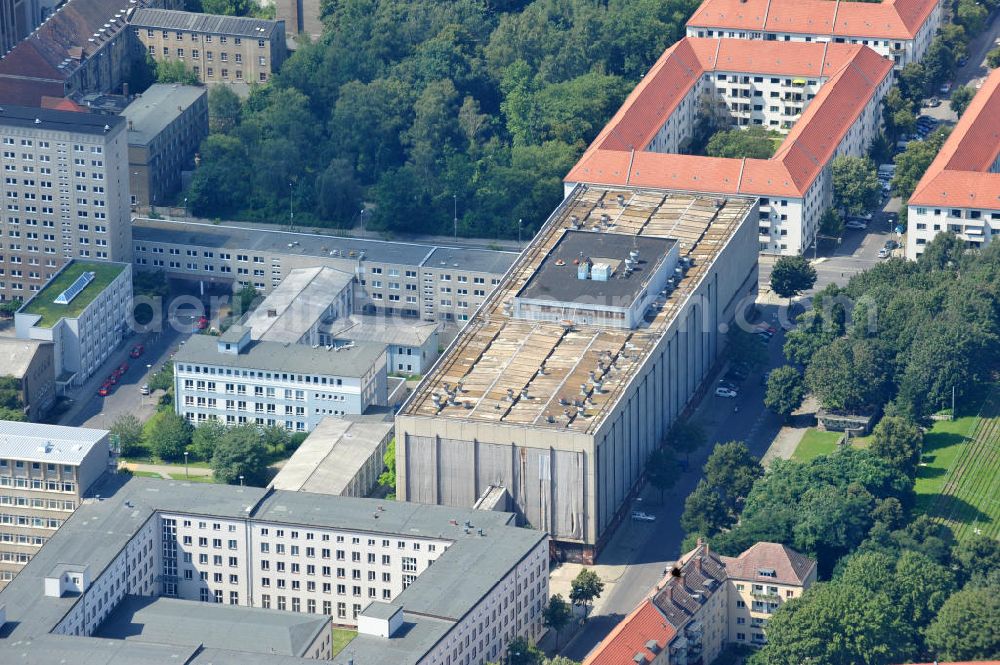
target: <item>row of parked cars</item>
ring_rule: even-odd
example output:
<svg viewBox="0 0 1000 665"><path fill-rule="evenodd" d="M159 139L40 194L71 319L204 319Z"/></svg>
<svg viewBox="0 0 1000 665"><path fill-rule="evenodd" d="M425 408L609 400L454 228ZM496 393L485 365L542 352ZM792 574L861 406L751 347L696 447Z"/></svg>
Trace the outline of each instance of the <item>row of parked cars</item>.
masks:
<svg viewBox="0 0 1000 665"><path fill-rule="evenodd" d="M111 373L102 384L98 390L98 396L105 397L112 393L119 380L129 370L129 363L123 362L116 368ZM139 358L144 352L144 346L141 344L136 344L130 351L129 356L134 359Z"/></svg>

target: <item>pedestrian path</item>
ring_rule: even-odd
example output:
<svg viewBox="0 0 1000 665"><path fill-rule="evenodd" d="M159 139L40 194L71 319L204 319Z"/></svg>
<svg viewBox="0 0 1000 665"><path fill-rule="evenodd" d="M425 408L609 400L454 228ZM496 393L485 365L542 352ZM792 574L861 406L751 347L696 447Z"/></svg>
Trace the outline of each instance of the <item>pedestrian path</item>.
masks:
<svg viewBox="0 0 1000 665"><path fill-rule="evenodd" d="M171 474L176 475L185 473L185 468L181 465L172 465L154 464L130 462L121 462L120 467L134 472L157 473L164 479L172 479ZM211 469L200 467L189 467L186 472L191 476L212 476L213 473Z"/></svg>

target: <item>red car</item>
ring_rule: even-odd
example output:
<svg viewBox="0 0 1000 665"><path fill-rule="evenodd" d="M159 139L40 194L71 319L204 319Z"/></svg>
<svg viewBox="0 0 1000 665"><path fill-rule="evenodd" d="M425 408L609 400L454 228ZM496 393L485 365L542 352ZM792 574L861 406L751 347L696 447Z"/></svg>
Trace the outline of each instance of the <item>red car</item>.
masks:
<svg viewBox="0 0 1000 665"><path fill-rule="evenodd" d="M108 396L111 391L111 387L107 382L99 388L98 393L99 396L104 397Z"/></svg>
<svg viewBox="0 0 1000 665"><path fill-rule="evenodd" d="M108 378L106 382L107 385L112 386L116 384L117 382L118 377L116 373L112 373Z"/></svg>
<svg viewBox="0 0 1000 665"><path fill-rule="evenodd" d="M207 328L209 323L209 318L202 316L198 319L197 326L198 330L203 330Z"/></svg>
<svg viewBox="0 0 1000 665"><path fill-rule="evenodd" d="M120 376L126 373L129 368L129 366L127 363L123 362L118 368L117 370Z"/></svg>
<svg viewBox="0 0 1000 665"><path fill-rule="evenodd" d="M134 346L131 350L129 354L131 358L137 358L141 356L144 352L144 346L140 344Z"/></svg>

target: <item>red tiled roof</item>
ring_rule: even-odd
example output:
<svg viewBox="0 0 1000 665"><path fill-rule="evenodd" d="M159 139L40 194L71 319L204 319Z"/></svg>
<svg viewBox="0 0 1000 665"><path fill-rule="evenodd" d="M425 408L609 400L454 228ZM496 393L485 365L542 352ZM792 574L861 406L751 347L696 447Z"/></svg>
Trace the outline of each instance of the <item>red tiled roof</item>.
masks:
<svg viewBox="0 0 1000 665"><path fill-rule="evenodd" d="M777 543L759 542L736 557L721 557L730 578L751 581L768 581L801 586L816 566L816 562L788 547ZM769 569L775 571L775 576L763 576L758 573L763 569Z"/></svg>
<svg viewBox="0 0 1000 665"><path fill-rule="evenodd" d="M75 112L89 112L84 108L67 98L47 96L42 96L40 102L40 107L55 110L61 110Z"/></svg>
<svg viewBox="0 0 1000 665"><path fill-rule="evenodd" d="M987 172L1000 155L1000 80L1000 69L993 71L987 78L918 184L909 200L910 205L1000 208L1000 174Z"/></svg>
<svg viewBox="0 0 1000 665"><path fill-rule="evenodd" d="M840 44L719 39L685 38L667 50L633 91L564 180L571 182L588 182L605 184L661 187L701 192L801 197L830 158L883 79L890 74L893 64L865 46ZM702 74L717 71L828 78L771 160L717 158L650 152L645 150L660 128Z"/></svg>
<svg viewBox="0 0 1000 665"><path fill-rule="evenodd" d="M585 659L582 665L634 665L636 654L641 654L646 658L646 662L651 662L656 654L647 648L647 643L655 639L658 651L662 650L676 635L676 631L664 618L652 602L647 598L633 612L619 623L615 628Z"/></svg>
<svg viewBox="0 0 1000 665"><path fill-rule="evenodd" d="M688 27L734 30L764 31L888 39L913 39L936 6L938 0L886 0L880 3L856 2L833 0L728 0L705 0L688 22Z"/></svg>

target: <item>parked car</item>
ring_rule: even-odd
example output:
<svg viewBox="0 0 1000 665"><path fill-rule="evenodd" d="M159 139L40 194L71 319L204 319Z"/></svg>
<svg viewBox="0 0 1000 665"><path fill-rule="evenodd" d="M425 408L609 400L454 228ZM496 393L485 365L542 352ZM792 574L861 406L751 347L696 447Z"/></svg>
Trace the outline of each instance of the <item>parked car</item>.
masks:
<svg viewBox="0 0 1000 665"><path fill-rule="evenodd" d="M118 377L115 373L113 373L106 379L106 384L113 386L117 383Z"/></svg>
<svg viewBox="0 0 1000 665"><path fill-rule="evenodd" d="M209 323L209 319L205 316L201 316L198 320L197 325L198 330L203 330L207 328Z"/></svg>
<svg viewBox="0 0 1000 665"><path fill-rule="evenodd" d="M856 220L848 220L845 224L845 228L849 229L862 230L867 229L867 224L863 222Z"/></svg>
<svg viewBox="0 0 1000 665"><path fill-rule="evenodd" d="M131 358L137 358L141 356L144 352L144 346L141 344L139 344L134 346L131 350L129 354Z"/></svg>
<svg viewBox="0 0 1000 665"><path fill-rule="evenodd" d="M737 397L737 392L728 388L722 387L720 386L715 389L715 395L719 397L726 398L733 398Z"/></svg>
<svg viewBox="0 0 1000 665"><path fill-rule="evenodd" d="M632 511L631 518L635 521L649 522L653 522L656 520L656 516L642 511Z"/></svg>
<svg viewBox="0 0 1000 665"><path fill-rule="evenodd" d="M123 362L118 368L119 374L121 375L125 374L128 370L129 366L127 362Z"/></svg>
<svg viewBox="0 0 1000 665"><path fill-rule="evenodd" d="M110 391L110 387L106 385L102 385L99 389L98 391L98 395L102 397L105 397L109 395Z"/></svg>
<svg viewBox="0 0 1000 665"><path fill-rule="evenodd" d="M148 384L143 384L140 389L140 394L144 396L146 396L150 394L150 388Z"/></svg>
<svg viewBox="0 0 1000 665"><path fill-rule="evenodd" d="M949 94L952 88L952 82L944 82L940 87L939 92L943 95Z"/></svg>
<svg viewBox="0 0 1000 665"><path fill-rule="evenodd" d="M940 106L941 102L939 98L935 96L930 98L927 102L927 107L936 107Z"/></svg>
<svg viewBox="0 0 1000 665"><path fill-rule="evenodd" d="M891 254L891 250L885 247L879 249L878 258L883 259L888 258Z"/></svg>
<svg viewBox="0 0 1000 665"><path fill-rule="evenodd" d="M893 240L887 240L884 245L884 247L890 250L896 249L901 246L897 241Z"/></svg>
<svg viewBox="0 0 1000 665"><path fill-rule="evenodd" d="M738 384L733 382L728 381L724 379L719 381L718 386L724 388L734 391L738 390Z"/></svg>
<svg viewBox="0 0 1000 665"><path fill-rule="evenodd" d="M963 56L957 60L957 65L961 67L966 65L967 64L969 60L968 56Z"/></svg>

